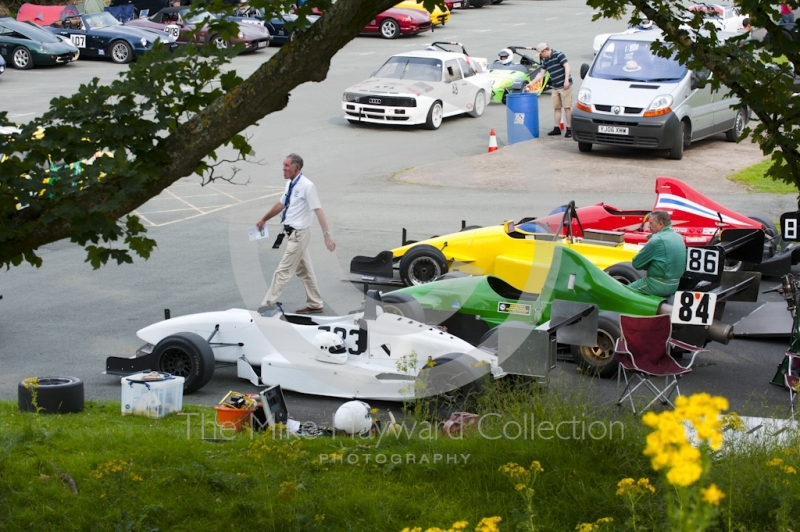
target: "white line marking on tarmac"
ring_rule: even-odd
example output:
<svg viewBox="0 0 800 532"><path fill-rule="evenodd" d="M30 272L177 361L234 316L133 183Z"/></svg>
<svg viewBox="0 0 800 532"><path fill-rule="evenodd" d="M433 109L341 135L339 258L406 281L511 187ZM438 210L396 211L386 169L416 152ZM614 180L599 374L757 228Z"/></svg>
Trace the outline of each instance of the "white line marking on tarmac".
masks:
<svg viewBox="0 0 800 532"><path fill-rule="evenodd" d="M548 21L555 20L559 17L554 17L550 18L546 18L545 21Z"/></svg>
<svg viewBox="0 0 800 532"><path fill-rule="evenodd" d="M230 204L204 211L184 201L180 198L172 194L177 199L182 201L190 207L189 209L176 209L172 211L191 210L195 210L199 211L198 213L179 219L157 224L151 221L138 211L134 211L133 213L150 224L151 227L160 227L184 221L187 221L204 215L216 212L235 206L271 197L279 196L283 194L283 191L254 198L235 204ZM168 212L170 211L152 211L145 213L150 215L158 213Z"/></svg>

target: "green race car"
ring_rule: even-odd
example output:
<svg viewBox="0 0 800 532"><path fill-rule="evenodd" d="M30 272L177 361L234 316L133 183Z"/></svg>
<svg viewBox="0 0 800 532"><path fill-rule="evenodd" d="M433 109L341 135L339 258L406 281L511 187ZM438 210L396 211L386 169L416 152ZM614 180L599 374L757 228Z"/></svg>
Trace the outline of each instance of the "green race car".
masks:
<svg viewBox="0 0 800 532"><path fill-rule="evenodd" d="M571 345L572 356L581 367L595 371L602 376L612 376L616 371L616 363L613 359L615 340L620 337L618 314L645 316L672 313L672 306L664 299L639 293L618 282L574 250L561 246L554 251L549 271L541 292L537 294L522 292L496 276L468 276L459 272L452 272L439 281L401 289L381 296L383 311L400 314L422 322L441 324L450 333L477 345L497 344L496 336L501 328L509 326L533 328L550 320L553 301L559 300L596 305L600 311L598 318L597 343L594 347ZM760 273L746 277L728 278L718 285L707 285L701 289L716 292L718 302L706 325L691 325L675 324L674 337L694 345L704 345L709 341L728 342L732 334L732 327L713 318L721 315L725 300L741 300L757 297Z"/></svg>
<svg viewBox="0 0 800 532"><path fill-rule="evenodd" d="M541 64L526 54L519 52L519 50L536 50L532 47L516 46L510 46L500 52L500 58L488 66L490 77L492 81L492 95L491 102L500 103L506 103L506 96L510 93L520 93L540 71ZM546 72L535 89L529 92L539 95L545 90L549 88L550 74ZM514 55L520 56L520 60L516 64L513 60Z"/></svg>

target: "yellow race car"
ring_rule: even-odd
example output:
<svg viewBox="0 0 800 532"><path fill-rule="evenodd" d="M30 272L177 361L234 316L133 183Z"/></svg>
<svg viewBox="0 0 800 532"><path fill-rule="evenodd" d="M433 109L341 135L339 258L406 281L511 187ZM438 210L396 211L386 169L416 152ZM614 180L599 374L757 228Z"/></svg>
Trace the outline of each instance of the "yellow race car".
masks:
<svg viewBox="0 0 800 532"><path fill-rule="evenodd" d="M361 275L363 281L410 286L431 282L450 271L455 270L471 275L496 275L520 291L539 293L543 287L556 246L566 246L576 251L621 282L627 284L642 277L645 273L636 270L630 263L642 246L624 243L624 233L584 230L582 238L554 234L547 225L524 220L518 224L510 220L501 225L481 228L467 227L458 232L417 242L406 241L403 229L403 246L389 251L384 251L374 257L358 256L351 261L350 272ZM573 222L567 211L563 227L570 228Z"/></svg>
<svg viewBox="0 0 800 532"><path fill-rule="evenodd" d="M443 25L450 21L450 12L446 7L443 11L439 6L435 6L434 10L430 14L433 25ZM402 8L406 8L417 9L427 11L421 2L420 4L414 0L408 0L399 3L393 7Z"/></svg>

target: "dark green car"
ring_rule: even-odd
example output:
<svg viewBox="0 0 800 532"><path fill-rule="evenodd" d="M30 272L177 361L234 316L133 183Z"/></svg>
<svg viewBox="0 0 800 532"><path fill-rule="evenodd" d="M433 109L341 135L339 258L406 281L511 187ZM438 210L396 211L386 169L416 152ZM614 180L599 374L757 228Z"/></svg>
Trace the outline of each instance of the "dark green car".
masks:
<svg viewBox="0 0 800 532"><path fill-rule="evenodd" d="M571 349L573 357L578 364L603 376L614 375L617 363L613 360L615 340L620 337L619 314L646 316L671 313L673 307L663 298L641 294L620 283L594 265L580 254L560 245L555 251L545 283L540 294L522 292L496 276L466 276L455 271L445 275L454 277L390 292L381 296L384 311L402 314L418 321L440 324L450 333L476 345L485 343L498 328L514 321L535 328L551 319L551 308L555 299L596 305L600 311L598 318L597 345L593 347L572 345ZM675 325L675 337L695 345L704 345L709 341L728 342L732 334L732 327L714 319L708 326L686 325ZM723 290L718 293L717 309L721 315L720 302L734 295ZM740 294L745 284L755 283L756 295L760 275L753 282L739 285Z"/></svg>
<svg viewBox="0 0 800 532"><path fill-rule="evenodd" d="M44 29L28 22L21 22L9 17L2 17L0 21L0 54L10 66L23 70L31 69L34 65L41 66L65 64L78 59L79 51L77 47Z"/></svg>

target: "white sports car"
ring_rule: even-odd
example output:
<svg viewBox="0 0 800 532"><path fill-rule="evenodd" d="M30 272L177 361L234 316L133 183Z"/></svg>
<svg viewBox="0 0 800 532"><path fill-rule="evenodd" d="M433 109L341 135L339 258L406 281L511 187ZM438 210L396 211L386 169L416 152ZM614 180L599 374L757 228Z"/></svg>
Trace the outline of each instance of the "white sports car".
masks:
<svg viewBox="0 0 800 532"><path fill-rule="evenodd" d="M435 42L425 50L403 53L393 56L368 79L347 89L342 96L342 106L347 120L351 123L364 122L386 124L409 125L423 124L428 129L438 129L444 117L467 113L475 117L481 116L490 97L492 84L486 66L486 59L470 57L461 43ZM461 52L448 51L443 45L461 46Z"/></svg>
<svg viewBox="0 0 800 532"><path fill-rule="evenodd" d="M285 389L302 393L335 397L398 401L419 396L436 395L466 386L488 373L497 378L504 375L494 351L481 349L441 330L396 314L384 313L375 300L368 298L366 311L344 316L305 316L274 311L270 316L242 309L195 314L165 320L139 330L136 334L146 343L133 358L109 357L106 363L106 374L124 375L147 370L157 370L185 377L184 392L190 393L202 387L210 380L216 364L237 364L238 375L257 385L279 385ZM423 394L415 382L422 377L426 387ZM260 378L254 370L253 366L260 366Z"/></svg>

